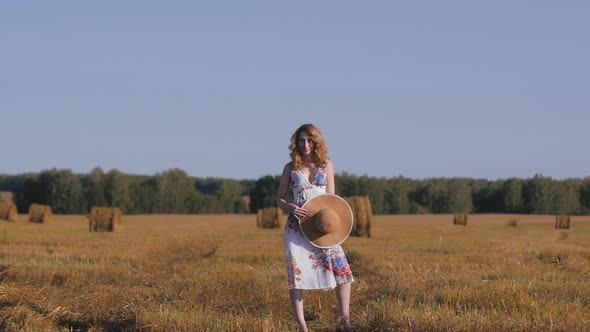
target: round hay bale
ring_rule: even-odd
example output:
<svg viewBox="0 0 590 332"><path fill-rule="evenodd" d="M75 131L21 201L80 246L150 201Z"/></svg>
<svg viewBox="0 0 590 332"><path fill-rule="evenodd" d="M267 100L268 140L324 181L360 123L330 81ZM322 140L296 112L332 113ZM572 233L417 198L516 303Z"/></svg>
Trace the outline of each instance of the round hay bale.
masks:
<svg viewBox="0 0 590 332"><path fill-rule="evenodd" d="M8 191L0 191L0 202L3 203L9 204L13 204L15 203L13 197L14 199L14 195L12 192Z"/></svg>
<svg viewBox="0 0 590 332"><path fill-rule="evenodd" d="M517 227L518 225L518 220L513 218L514 219L509 219L507 223L507 226L512 227Z"/></svg>
<svg viewBox="0 0 590 332"><path fill-rule="evenodd" d="M257 219L257 228L280 228L284 227L286 217L282 209L275 207L271 207L269 208L259 209Z"/></svg>
<svg viewBox="0 0 590 332"><path fill-rule="evenodd" d="M29 222L36 223L48 223L52 216L52 210L50 206L32 203L30 207L29 212Z"/></svg>
<svg viewBox="0 0 590 332"><path fill-rule="evenodd" d="M368 196L355 196L344 198L350 206L353 212L353 219L354 217L353 227L351 232L351 236L362 237L370 237L370 232L372 217L372 210L370 200Z"/></svg>
<svg viewBox="0 0 590 332"><path fill-rule="evenodd" d="M571 216L569 215L560 215L556 216L555 228L558 229L570 229L570 224Z"/></svg>
<svg viewBox="0 0 590 332"><path fill-rule="evenodd" d="M116 207L92 207L89 217L89 232L113 232L117 231L120 227L122 223L122 213L120 209Z"/></svg>
<svg viewBox="0 0 590 332"><path fill-rule="evenodd" d="M456 214L454 215L453 224L455 225L459 225L466 226L467 224L468 215L466 214Z"/></svg>
<svg viewBox="0 0 590 332"><path fill-rule="evenodd" d="M285 213L282 209L277 207L276 210L275 223L276 227L281 229L285 227L287 215Z"/></svg>
<svg viewBox="0 0 590 332"><path fill-rule="evenodd" d="M263 210L262 228L275 228L276 223L275 220L276 213L275 208L268 208Z"/></svg>
<svg viewBox="0 0 590 332"><path fill-rule="evenodd" d="M0 220L7 220L5 221L15 222L17 218L18 213L17 210L16 205L11 203L0 203Z"/></svg>
<svg viewBox="0 0 590 332"><path fill-rule="evenodd" d="M256 222L257 228L262 228L263 213L263 209L259 209L257 212L257 217Z"/></svg>

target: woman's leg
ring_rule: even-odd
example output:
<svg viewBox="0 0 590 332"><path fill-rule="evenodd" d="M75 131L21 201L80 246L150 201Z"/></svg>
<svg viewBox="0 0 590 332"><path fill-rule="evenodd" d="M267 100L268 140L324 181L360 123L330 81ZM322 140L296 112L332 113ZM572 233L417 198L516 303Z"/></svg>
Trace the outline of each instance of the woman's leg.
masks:
<svg viewBox="0 0 590 332"><path fill-rule="evenodd" d="M290 299L293 311L295 315L300 331L307 331L307 328L304 316L303 299L303 290L299 289L291 289L289 291Z"/></svg>
<svg viewBox="0 0 590 332"><path fill-rule="evenodd" d="M351 287L351 283L338 284L336 288L336 292L338 303L338 307L340 318L349 324L350 318L350 305Z"/></svg>

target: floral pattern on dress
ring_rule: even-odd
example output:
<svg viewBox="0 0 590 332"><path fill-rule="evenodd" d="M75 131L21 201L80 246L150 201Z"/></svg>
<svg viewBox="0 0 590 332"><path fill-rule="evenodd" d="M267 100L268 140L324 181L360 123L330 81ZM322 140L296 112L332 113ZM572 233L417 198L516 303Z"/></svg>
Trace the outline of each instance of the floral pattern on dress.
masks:
<svg viewBox="0 0 590 332"><path fill-rule="evenodd" d="M317 170L312 183L310 183L307 175L301 170L294 170L291 174L291 182L293 193L294 203L301 206L308 200L318 195L326 193L327 178L325 169L321 168Z"/></svg>
<svg viewBox="0 0 590 332"><path fill-rule="evenodd" d="M333 258L334 263L333 272L334 276L344 278L351 276L352 276L352 272L350 268L350 266L347 260L345 255L343 255L335 254Z"/></svg>
<svg viewBox="0 0 590 332"><path fill-rule="evenodd" d="M331 272L332 268L330 262L330 257L326 254L326 250L319 249L321 250L317 250L311 251L308 257L312 262L312 268L318 270L316 269L320 269L325 272Z"/></svg>
<svg viewBox="0 0 590 332"><path fill-rule="evenodd" d="M353 282L354 280L348 261L340 245L327 249L316 248L303 235L300 228L298 218L290 213L285 224L284 246L288 276L289 289L331 289L340 284ZM302 170L295 170L291 172L292 188L294 198L293 202L299 206L303 206L306 201L318 195L326 194L327 178L325 169L319 168L314 176L311 184L308 177Z"/></svg>
<svg viewBox="0 0 590 332"><path fill-rule="evenodd" d="M285 229L289 231L293 231L296 233L302 234L299 224L299 221L295 215L291 214L288 217L285 227Z"/></svg>
<svg viewBox="0 0 590 332"><path fill-rule="evenodd" d="M316 172L314 179L312 183L313 185L320 186L327 186L327 178L325 170L323 168L319 168Z"/></svg>
<svg viewBox="0 0 590 332"><path fill-rule="evenodd" d="M292 267L288 269L288 278L289 284L295 284L296 281L301 281L301 277L300 276L302 272L297 266L297 261L292 257L287 257L286 261L288 262L286 263Z"/></svg>
<svg viewBox="0 0 590 332"><path fill-rule="evenodd" d="M351 276L352 272L349 264L343 252L338 247L334 249L315 250L310 252L308 257L312 262L312 268L317 270L318 269L325 272L332 272L335 277L345 278Z"/></svg>

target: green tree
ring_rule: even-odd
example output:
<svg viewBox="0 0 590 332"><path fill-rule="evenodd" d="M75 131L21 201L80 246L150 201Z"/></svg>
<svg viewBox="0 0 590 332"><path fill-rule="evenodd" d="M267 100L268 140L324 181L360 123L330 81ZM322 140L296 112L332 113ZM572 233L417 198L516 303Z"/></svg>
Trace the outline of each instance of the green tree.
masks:
<svg viewBox="0 0 590 332"><path fill-rule="evenodd" d="M491 181L483 179L470 180L470 185L472 193L472 202L473 204L472 211L479 213L491 213L504 211L504 195L501 181Z"/></svg>
<svg viewBox="0 0 590 332"><path fill-rule="evenodd" d="M107 173L104 177L105 199L107 206L114 207L118 207L123 213L127 213L133 210L133 200L131 194L129 177L125 174L115 169L113 169Z"/></svg>
<svg viewBox="0 0 590 332"><path fill-rule="evenodd" d="M366 184L367 182L368 187L367 189L369 198L371 203L372 211L375 214L384 214L386 203L386 193L389 189L387 180L384 178L377 178L367 177Z"/></svg>
<svg viewBox="0 0 590 332"><path fill-rule="evenodd" d="M531 179L527 181L523 189L524 200L527 212L533 214L551 214L557 211L555 202L556 200L555 186L551 178L537 174Z"/></svg>
<svg viewBox="0 0 590 332"><path fill-rule="evenodd" d="M341 173L335 176L335 185L337 194L343 197L348 197L360 195L361 191L359 184L358 178L346 172Z"/></svg>
<svg viewBox="0 0 590 332"><path fill-rule="evenodd" d="M580 186L580 203L582 207L584 215L585 214L589 214L590 212L590 177L587 177L582 180L582 182Z"/></svg>
<svg viewBox="0 0 590 332"><path fill-rule="evenodd" d="M71 170L62 170L53 169L43 171L37 176L31 176L25 182L24 195L19 197L22 205L22 211L26 211L31 203L45 204L51 206L54 213L85 213L87 208L83 190L79 176L72 173Z"/></svg>
<svg viewBox="0 0 590 332"><path fill-rule="evenodd" d="M450 213L449 197L448 196L446 183L445 183L444 179L439 178L435 179L431 179L427 182L425 187L421 192L421 197L420 199L423 205L427 206L431 213Z"/></svg>
<svg viewBox="0 0 590 332"><path fill-rule="evenodd" d="M16 197L17 207L19 211L28 211L31 204L35 203L47 205L49 204L49 190L51 178L47 175L43 176L40 174L34 174L26 177L21 190L17 190Z"/></svg>
<svg viewBox="0 0 590 332"><path fill-rule="evenodd" d="M216 196L220 204L222 212L228 213L226 212L236 213L242 213L246 211L246 207L242 198L242 190L241 186L239 182L235 180L224 179L220 181L220 185L216 193Z"/></svg>
<svg viewBox="0 0 590 332"><path fill-rule="evenodd" d="M521 180L515 178L511 178L504 182L503 189L504 195L504 208L502 212L509 213L521 213L523 210L523 184Z"/></svg>
<svg viewBox="0 0 590 332"><path fill-rule="evenodd" d="M135 181L130 192L134 192L133 199L133 213L140 214L156 213L160 213L159 207L160 205L159 201L158 188L158 179L155 177L149 177L139 181Z"/></svg>
<svg viewBox="0 0 590 332"><path fill-rule="evenodd" d="M191 212L191 200L193 200L196 195L196 191L193 180L182 169L175 168L163 172L158 178L158 185L159 209L161 213L178 213L182 214Z"/></svg>
<svg viewBox="0 0 590 332"><path fill-rule="evenodd" d="M579 185L576 181L572 181L565 180L554 183L555 192L554 199L555 199L554 206L554 213L559 214L579 214L583 211L580 201L580 194Z"/></svg>
<svg viewBox="0 0 590 332"><path fill-rule="evenodd" d="M471 189L467 181L468 180L455 178L451 179L447 182L447 195L448 203L447 211L451 213L470 213L472 209L472 204Z"/></svg>
<svg viewBox="0 0 590 332"><path fill-rule="evenodd" d="M409 191L409 187L408 182L405 178L401 177L397 177L392 180L389 185L389 188L385 190L385 200L384 213L393 214L406 214L410 212L411 204L408 195Z"/></svg>
<svg viewBox="0 0 590 332"><path fill-rule="evenodd" d="M107 204L105 197L105 193L104 178L105 176L103 171L100 167L96 167L85 177L84 184L86 194L85 195L87 202L88 208L106 206Z"/></svg>
<svg viewBox="0 0 590 332"><path fill-rule="evenodd" d="M254 187L250 195L250 211L256 214L259 209L276 206L276 200L278 195L278 191L280 182L280 176L275 176L268 175L258 179L255 183Z"/></svg>
<svg viewBox="0 0 590 332"><path fill-rule="evenodd" d="M471 189L467 180L457 178L451 179L435 178L427 180L425 186L419 190L419 197L418 201L420 205L427 206L431 213L455 213L460 212L467 213L472 210L472 204Z"/></svg>
<svg viewBox="0 0 590 332"><path fill-rule="evenodd" d="M195 209L196 213L207 214L219 213L220 210L217 198L213 195L209 195L201 194L196 202Z"/></svg>

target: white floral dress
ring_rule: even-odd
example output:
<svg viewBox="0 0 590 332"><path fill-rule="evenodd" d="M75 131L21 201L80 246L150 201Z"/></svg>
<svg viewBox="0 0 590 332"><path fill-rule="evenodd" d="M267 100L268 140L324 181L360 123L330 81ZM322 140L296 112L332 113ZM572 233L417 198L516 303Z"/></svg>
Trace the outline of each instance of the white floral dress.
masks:
<svg viewBox="0 0 590 332"><path fill-rule="evenodd" d="M305 238L301 232L298 219L295 215L289 214L285 227L284 240L284 245L288 275L289 289L334 289L338 284L349 283L354 281L351 269L344 253L340 245L327 249L321 249L314 246ZM291 172L291 182L295 204L301 206L308 200L318 195L325 194L327 182L325 169L319 168L311 184L303 171L296 170Z"/></svg>

